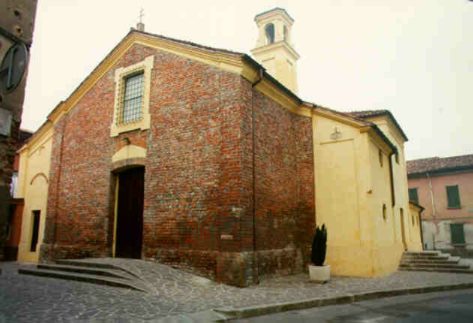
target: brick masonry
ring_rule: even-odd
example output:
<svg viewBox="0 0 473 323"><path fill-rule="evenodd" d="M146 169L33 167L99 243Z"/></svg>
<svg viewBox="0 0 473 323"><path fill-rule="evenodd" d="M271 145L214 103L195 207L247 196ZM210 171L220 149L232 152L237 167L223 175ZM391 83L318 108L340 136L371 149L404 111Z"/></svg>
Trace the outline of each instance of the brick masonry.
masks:
<svg viewBox="0 0 473 323"><path fill-rule="evenodd" d="M193 269L216 280L239 286L256 283L261 275L301 272L307 260L315 219L313 160L311 119L293 114L252 88L251 84L239 76L199 62L135 44L55 126L45 236L41 251L41 259L112 256L115 171L134 164L145 166L145 185L143 241L142 257ZM112 138L110 134L114 104L114 70L140 61L151 54L155 57L152 73L150 103L151 125L149 130L128 132ZM147 158L113 165L110 157L126 143L125 136L130 143L147 149Z"/></svg>

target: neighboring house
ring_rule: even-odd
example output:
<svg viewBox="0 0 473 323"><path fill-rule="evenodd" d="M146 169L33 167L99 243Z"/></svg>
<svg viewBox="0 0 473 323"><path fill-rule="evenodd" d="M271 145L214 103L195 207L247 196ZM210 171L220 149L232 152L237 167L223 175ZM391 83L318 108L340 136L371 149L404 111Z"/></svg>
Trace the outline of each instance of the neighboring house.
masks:
<svg viewBox="0 0 473 323"><path fill-rule="evenodd" d="M17 152L14 158L13 169L13 173L10 186L10 195L9 211L6 228L6 239L4 249L3 251L5 260L17 260L18 248L20 239L21 227L23 212L24 201L22 198L18 198L16 192L18 178L19 164L19 155ZM32 136L32 132L20 129L18 138L15 147L16 150L22 147L28 139Z"/></svg>
<svg viewBox="0 0 473 323"><path fill-rule="evenodd" d="M8 226L11 212L10 207L11 192L10 192L16 145L20 130L21 118L25 93L27 71L29 59L29 49L32 43L34 24L36 14L37 0L0 0L0 261L4 257L3 253L7 237L10 233Z"/></svg>
<svg viewBox="0 0 473 323"><path fill-rule="evenodd" d="M21 150L19 191L25 202L19 260L24 261L45 261L59 258L106 257L142 258L192 268L213 279L241 287L258 281L260 276L302 272L308 262L315 225L328 224L328 260L335 275L378 276L396 271L403 250L421 250L419 226L410 222L404 155L405 134L389 111L342 113L302 101L296 94L296 54L289 41L293 20L283 9L275 9L256 16L260 34L254 54L256 61L246 54L217 49L135 30L127 35L65 101L61 102L49 115L47 120Z"/></svg>
<svg viewBox="0 0 473 323"><path fill-rule="evenodd" d="M473 155L458 156L445 158L437 157L408 161L409 192L410 200L423 206L425 210L422 215L424 244L427 249L446 250L451 253L463 256L473 256Z"/></svg>

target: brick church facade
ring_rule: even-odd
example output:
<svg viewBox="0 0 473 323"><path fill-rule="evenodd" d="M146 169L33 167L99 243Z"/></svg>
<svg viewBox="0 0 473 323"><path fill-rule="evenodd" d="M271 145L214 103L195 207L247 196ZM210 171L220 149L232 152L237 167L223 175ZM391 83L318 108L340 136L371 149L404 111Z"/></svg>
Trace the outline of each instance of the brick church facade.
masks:
<svg viewBox="0 0 473 323"><path fill-rule="evenodd" d="M388 200L393 196L388 167L378 168L377 158L393 158L395 152L402 151L403 135L397 123L388 125L401 143L397 148L375 123L304 102L256 61L245 54L212 48L148 33L133 29L79 86L71 95L51 112L47 120L21 152L25 158L20 160L20 194L26 199L19 257L21 261L50 261L61 258L104 257L142 258L193 269L218 281L239 286L257 283L262 275L301 273L307 264L316 221L317 178L331 171L316 173L316 154L319 118L337 122L336 131L350 127L374 152L382 189L375 198ZM387 243L375 244L388 236L393 261L380 264L370 258L363 259L365 270L358 275L375 275L391 271L403 250L399 233L391 238L394 226L404 225L386 218L386 203L368 197L367 203L383 204L384 223L376 224L387 228L388 234L375 235L372 231L357 233L355 238L370 242L356 243L371 258L373 248L381 251ZM348 241L335 233L339 226L334 223L328 230L332 245L342 251L336 239ZM344 196L340 195L339 209L343 216L360 217L351 207L342 211ZM354 274L342 259L333 258L334 264L338 261L341 274ZM295 70L286 70L286 75L293 78L288 86L296 89ZM334 213L322 218L325 223L340 218ZM278 9L274 12L290 22L288 14ZM391 115L383 114L380 120L393 119ZM368 159L362 167L371 169ZM341 141L338 135L331 143ZM392 212L397 207L393 199ZM293 52L290 59L299 57ZM270 42L266 46L280 46ZM400 174L405 171L401 163Z"/></svg>
<svg viewBox="0 0 473 323"><path fill-rule="evenodd" d="M47 214L42 259L111 256L112 252L117 182L123 170L142 167L144 171L143 191L142 257L172 263L185 263L216 279L241 285L254 281L258 275L280 271L295 272L306 262L314 225L314 185L311 119L292 113L255 89L252 83L239 75L170 53L135 44L114 64L54 126L52 145ZM132 65L150 56L155 58L150 77L151 88L149 102L151 125L147 130L138 129L121 133L114 137L110 135L115 97L114 70ZM112 162L113 155L128 145L146 149L146 156ZM133 30L129 36L154 37ZM247 59L239 54L230 54L240 59Z"/></svg>

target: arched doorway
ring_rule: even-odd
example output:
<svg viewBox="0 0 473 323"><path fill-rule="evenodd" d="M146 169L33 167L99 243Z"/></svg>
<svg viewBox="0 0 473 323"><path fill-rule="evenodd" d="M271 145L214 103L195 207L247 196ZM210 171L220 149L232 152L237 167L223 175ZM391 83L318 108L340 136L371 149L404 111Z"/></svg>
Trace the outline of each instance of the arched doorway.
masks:
<svg viewBox="0 0 473 323"><path fill-rule="evenodd" d="M116 201L115 236L115 257L128 258L141 258L143 231L143 213L144 191L144 167L136 167L127 169L118 173Z"/></svg>

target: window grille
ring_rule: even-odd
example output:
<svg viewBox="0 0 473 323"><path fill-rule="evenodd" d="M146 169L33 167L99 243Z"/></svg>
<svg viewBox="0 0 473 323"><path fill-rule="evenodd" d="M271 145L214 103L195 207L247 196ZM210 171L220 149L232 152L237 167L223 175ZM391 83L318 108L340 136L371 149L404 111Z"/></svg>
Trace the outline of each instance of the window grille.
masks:
<svg viewBox="0 0 473 323"><path fill-rule="evenodd" d="M122 104L121 114L119 119L121 124L127 124L135 122L141 120L142 116L143 96L144 73L139 73L126 77L124 81L123 101Z"/></svg>

